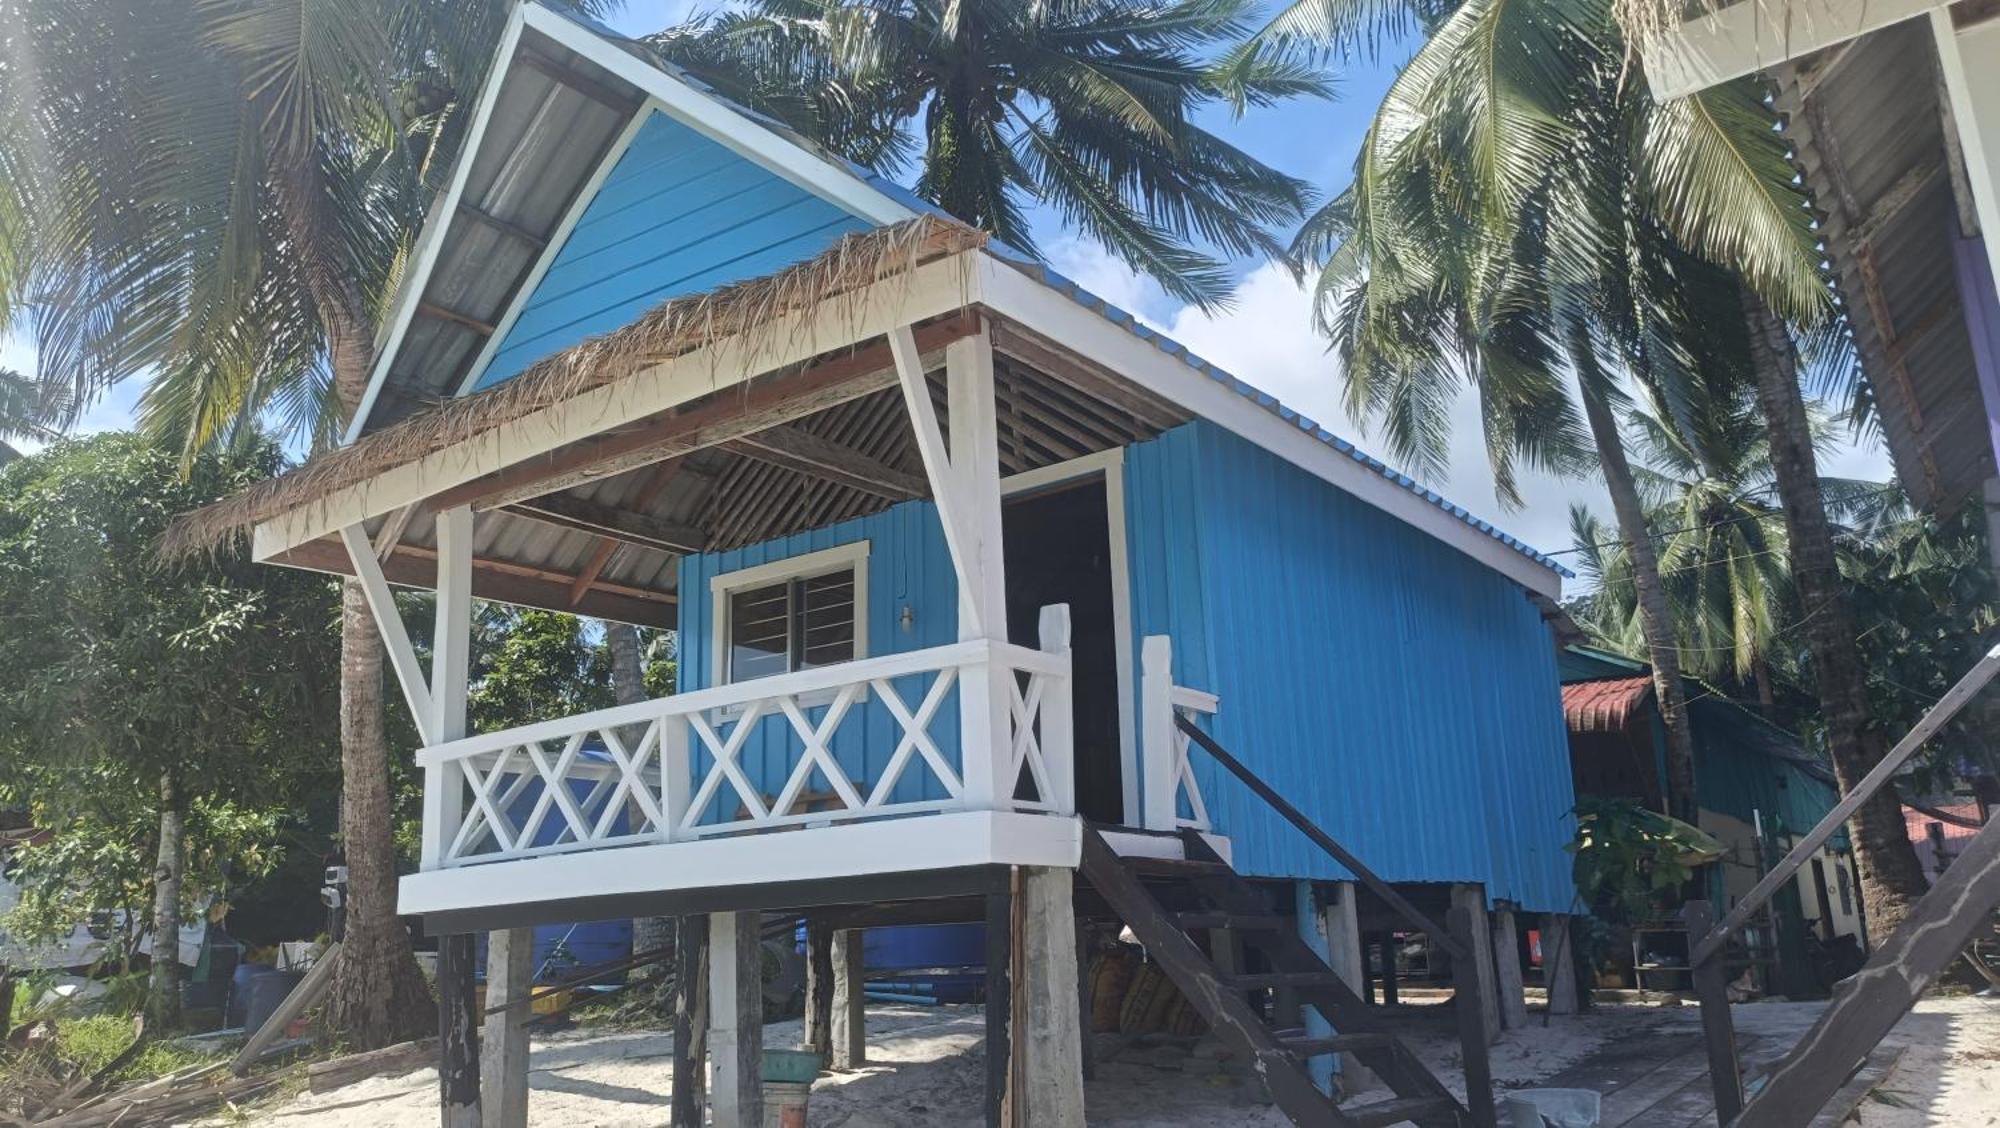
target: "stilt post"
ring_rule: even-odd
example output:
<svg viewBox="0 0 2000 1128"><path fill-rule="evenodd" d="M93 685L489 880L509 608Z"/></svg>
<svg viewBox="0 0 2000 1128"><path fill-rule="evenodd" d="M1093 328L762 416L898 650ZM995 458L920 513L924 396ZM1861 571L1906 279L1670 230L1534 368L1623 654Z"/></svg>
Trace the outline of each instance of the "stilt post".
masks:
<svg viewBox="0 0 2000 1128"><path fill-rule="evenodd" d="M488 936L486 1015L481 1038L481 1073L482 1117L485 1128L525 1128L527 1123L529 1047L527 1022L531 1015L534 931L531 927L493 931ZM508 1009L492 1011L502 1005Z"/></svg>
<svg viewBox="0 0 2000 1128"><path fill-rule="evenodd" d="M1329 965L1344 983L1367 999L1368 991L1365 975L1367 954L1359 922L1358 887L1354 882L1339 882L1334 884L1331 895L1326 899L1322 915ZM1352 1092L1372 1087L1375 1079L1354 1054L1341 1054L1339 1069L1343 1091Z"/></svg>
<svg viewBox="0 0 2000 1128"><path fill-rule="evenodd" d="M1476 1000L1487 1044L1498 1041L1502 1030L1498 1000L1498 991L1491 934L1484 888L1476 884L1457 884L1451 888L1451 904L1454 909L1464 908L1473 926L1472 943L1460 945L1470 954L1470 960L1452 960L1454 983L1471 984L1477 988L1472 997Z"/></svg>
<svg viewBox="0 0 2000 1128"><path fill-rule="evenodd" d="M711 1122L715 1128L763 1128L761 1063L762 1057L763 997L760 916L754 911L710 914L710 996Z"/></svg>
<svg viewBox="0 0 2000 1128"><path fill-rule="evenodd" d="M832 933L831 954L833 981L830 1030L832 1045L832 1069L853 1070L864 1066L866 1058L864 930L844 929Z"/></svg>
<svg viewBox="0 0 2000 1128"><path fill-rule="evenodd" d="M1024 924L1017 939L1015 995L1019 1003L1015 1051L1023 1058L1011 1072L1014 1083L1008 1098L1010 1113L1019 1123L1037 1128L1081 1128L1084 1122L1074 916L1074 871L1068 868L1019 867L1019 896L1015 911Z"/></svg>
<svg viewBox="0 0 2000 1128"><path fill-rule="evenodd" d="M832 1019L834 1000L833 932L822 918L808 918L806 923L807 945L807 980L803 1048L820 1055L823 1065L830 1063L832 1050Z"/></svg>
<svg viewBox="0 0 2000 1128"><path fill-rule="evenodd" d="M1313 883L1306 880L1294 881L1294 921L1300 938L1313 953L1331 965L1332 956ZM1308 1059L1306 1064L1313 1083L1324 1093L1332 1095L1337 1055L1323 1054ZM1308 1004L1300 1007L1302 1024L1308 1038L1324 1038L1334 1034L1334 1026L1317 1008Z"/></svg>
<svg viewBox="0 0 2000 1128"><path fill-rule="evenodd" d="M467 932L440 937L438 971L440 1054L439 1071L441 1128L481 1128L480 1051L474 978L475 936Z"/></svg>
<svg viewBox="0 0 2000 1128"><path fill-rule="evenodd" d="M676 917L674 1005L670 1124L675 1128L701 1128L705 1121L705 1090L703 1066L709 1022L707 1003L708 923L706 915Z"/></svg>
<svg viewBox="0 0 2000 1128"><path fill-rule="evenodd" d="M1527 1021L1524 981L1516 914L1510 906L1496 910L1492 915L1491 940L1498 1005L1497 1010L1503 1029L1512 1030L1525 1028Z"/></svg>
<svg viewBox="0 0 2000 1128"><path fill-rule="evenodd" d="M1011 1062L1011 1023L1012 897L1010 891L999 890L986 894L986 971L985 994L986 1122L989 1128L1006 1128L1008 1078Z"/></svg>
<svg viewBox="0 0 2000 1128"><path fill-rule="evenodd" d="M1494 1103L1489 1053L1490 1045L1485 1016L1491 1011L1490 977L1481 977L1478 958L1454 962L1455 992L1454 1006L1460 1039L1467 1106L1477 1128L1495 1128L1497 1120ZM1449 909L1447 926L1468 951L1475 953L1487 943L1487 930L1466 903L1456 903Z"/></svg>
<svg viewBox="0 0 2000 1128"><path fill-rule="evenodd" d="M1572 1015L1579 1011L1579 996L1575 962L1574 943L1571 934L1571 917L1567 914L1545 914L1542 945L1544 977L1550 1015Z"/></svg>

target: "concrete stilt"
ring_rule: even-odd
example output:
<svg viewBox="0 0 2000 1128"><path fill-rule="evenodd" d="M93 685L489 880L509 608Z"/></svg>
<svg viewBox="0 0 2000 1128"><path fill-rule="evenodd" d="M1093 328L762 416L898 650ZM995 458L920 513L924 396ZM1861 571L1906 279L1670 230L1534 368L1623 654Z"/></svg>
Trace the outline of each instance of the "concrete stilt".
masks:
<svg viewBox="0 0 2000 1128"><path fill-rule="evenodd" d="M1359 994L1366 992L1365 975L1366 947L1359 923L1356 884L1351 882L1339 882L1334 884L1332 894L1325 899L1322 916L1329 965L1342 981ZM1373 1086L1374 1077L1352 1053L1340 1056L1340 1072L1343 1091L1353 1092Z"/></svg>
<svg viewBox="0 0 2000 1128"><path fill-rule="evenodd" d="M864 934L862 929L835 931L830 944L833 981L831 1009L832 1068L840 1071L860 1068L866 1061Z"/></svg>
<svg viewBox="0 0 2000 1128"><path fill-rule="evenodd" d="M1548 995L1548 1012L1553 1015L1572 1015L1579 1011L1579 995L1575 966L1576 956L1571 928L1571 917L1567 914L1544 914L1541 943L1545 983Z"/></svg>
<svg viewBox="0 0 2000 1128"><path fill-rule="evenodd" d="M1499 1015L1504 1029L1515 1030L1527 1026L1527 1016L1519 936L1515 912L1511 906L1495 911L1492 916L1491 943L1496 975L1496 985Z"/></svg>
<svg viewBox="0 0 2000 1128"><path fill-rule="evenodd" d="M1498 986L1491 942L1491 928L1483 886L1476 884L1454 884L1451 889L1451 904L1454 908L1463 907L1471 914L1474 959L1482 1004L1482 1022L1489 1043L1497 1041L1503 1030L1497 1000Z"/></svg>
<svg viewBox="0 0 2000 1128"><path fill-rule="evenodd" d="M675 1128L701 1128L705 1121L706 1093L704 1064L708 1039L708 923L705 915L675 917L674 1053L671 1068L671 1093L670 1124Z"/></svg>
<svg viewBox="0 0 2000 1128"><path fill-rule="evenodd" d="M481 1049L482 1122L485 1128L525 1128L527 1121L528 1087L530 995L532 990L534 930L529 927L489 932L487 964L487 1009L507 1005L507 1010L486 1014L482 1030Z"/></svg>
<svg viewBox="0 0 2000 1128"><path fill-rule="evenodd" d="M763 1128L761 1076L763 1004L760 914L753 911L710 914L710 1075L711 1122L715 1128Z"/></svg>
<svg viewBox="0 0 2000 1128"><path fill-rule="evenodd" d="M1020 867L1016 911L1023 923L1014 957L1014 996L1017 1001L1015 1051L1021 1059L1010 1072L1008 1122L1042 1128L1080 1128L1085 1123L1080 1041L1073 871L1067 868Z"/></svg>

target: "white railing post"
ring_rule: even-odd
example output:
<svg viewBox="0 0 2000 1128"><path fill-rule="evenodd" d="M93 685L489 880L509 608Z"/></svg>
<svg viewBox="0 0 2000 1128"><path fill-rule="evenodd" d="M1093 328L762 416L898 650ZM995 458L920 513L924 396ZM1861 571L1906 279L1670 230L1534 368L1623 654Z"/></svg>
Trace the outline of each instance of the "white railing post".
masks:
<svg viewBox="0 0 2000 1128"><path fill-rule="evenodd" d="M1166 635L1153 635L1143 639L1141 657L1142 676L1140 706L1143 798L1142 825L1148 830L1173 831L1177 826L1176 795L1178 780L1173 698L1171 639Z"/></svg>
<svg viewBox="0 0 2000 1128"><path fill-rule="evenodd" d="M456 839L463 816L462 776L455 761L426 764L423 771L423 793L420 858L420 870L433 870L441 867L450 844Z"/></svg>
<svg viewBox="0 0 2000 1128"><path fill-rule="evenodd" d="M687 719L677 713L668 713L659 718L659 758L661 797L664 825L658 829L661 841L673 841L683 836L682 827L689 813L694 786Z"/></svg>
<svg viewBox="0 0 2000 1128"><path fill-rule="evenodd" d="M1010 777L1013 726L1010 697L1013 671L989 652L984 657L961 666L958 675L961 763L965 808L977 810L1003 809L1012 803L1019 779Z"/></svg>
<svg viewBox="0 0 2000 1128"><path fill-rule="evenodd" d="M468 506L441 511L436 517L437 577L434 641L427 702L430 714L422 726L435 743L444 744L465 736L471 611L473 512ZM425 767L421 868L437 869L458 833L463 819L463 775L456 764L438 764Z"/></svg>
<svg viewBox="0 0 2000 1128"><path fill-rule="evenodd" d="M1073 680L1071 672L1071 616L1067 603L1041 607L1039 623L1040 649L1061 658L1065 667L1063 675L1048 677L1040 700L1040 748L1051 787L1055 794L1046 797L1060 815L1075 814L1073 699Z"/></svg>

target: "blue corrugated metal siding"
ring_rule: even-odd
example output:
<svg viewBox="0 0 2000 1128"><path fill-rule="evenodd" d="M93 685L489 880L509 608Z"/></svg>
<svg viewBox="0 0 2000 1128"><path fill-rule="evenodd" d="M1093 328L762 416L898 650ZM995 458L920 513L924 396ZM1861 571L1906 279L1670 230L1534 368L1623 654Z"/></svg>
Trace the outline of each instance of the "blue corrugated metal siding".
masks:
<svg viewBox="0 0 2000 1128"><path fill-rule="evenodd" d="M945 645L957 639L957 592L955 578L935 508L930 502L908 502L871 516L735 550L683 557L679 569L679 612L683 689L707 688L712 682L713 603L709 582L717 575L861 541L868 542L868 652L875 656ZM858 781L875 779L895 749L901 730L879 700L856 705L837 731L831 751L865 797L868 789ZM782 716L766 719L739 759L754 785L774 798L797 761L798 739ZM954 688L929 729L948 761L958 768L958 715ZM919 756L905 771L894 797L903 801L945 797ZM936 675L902 678L892 685L914 713ZM708 822L735 812L738 799L725 785L726 812L710 808ZM712 761L696 740L694 768L699 781ZM825 790L828 784L816 771L810 790ZM823 706L805 711L815 723L824 713ZM901 620L906 606L913 616L906 632Z"/></svg>
<svg viewBox="0 0 2000 1128"><path fill-rule="evenodd" d="M1475 561L1212 424L1199 421L1128 451L1127 497L1136 634L1174 634L1177 681L1220 694L1217 738L1391 881L1483 881L1490 895L1551 912L1568 906L1572 795L1553 640L1520 588ZM1197 752L1197 771L1218 829L1232 837L1238 868L1261 876L1338 878L1348 875Z"/></svg>
<svg viewBox="0 0 2000 1128"><path fill-rule="evenodd" d="M640 129L579 220L476 384L483 389L518 374L535 361L594 335L626 325L665 299L766 275L819 253L845 233L867 229L868 223L656 111Z"/></svg>

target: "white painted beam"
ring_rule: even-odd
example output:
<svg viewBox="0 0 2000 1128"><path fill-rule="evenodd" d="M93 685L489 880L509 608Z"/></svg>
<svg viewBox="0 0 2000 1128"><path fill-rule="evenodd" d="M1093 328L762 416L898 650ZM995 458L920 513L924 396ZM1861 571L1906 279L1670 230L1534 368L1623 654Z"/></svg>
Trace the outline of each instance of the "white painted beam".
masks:
<svg viewBox="0 0 2000 1128"><path fill-rule="evenodd" d="M889 332L888 338L912 431L928 479L958 583L959 635L961 639L984 637L979 609L974 599L977 553L952 464L951 454L931 400L923 362L911 328L905 324Z"/></svg>
<svg viewBox="0 0 2000 1128"><path fill-rule="evenodd" d="M395 676L421 737L427 745L438 742L434 710L426 678L371 543L362 524L341 527L340 534L377 625Z"/></svg>
<svg viewBox="0 0 2000 1128"><path fill-rule="evenodd" d="M1648 46L1644 52L1645 70L1655 98L1679 98L1798 58L1945 6L1937 0L1739 0L1715 12L1686 22Z"/></svg>

